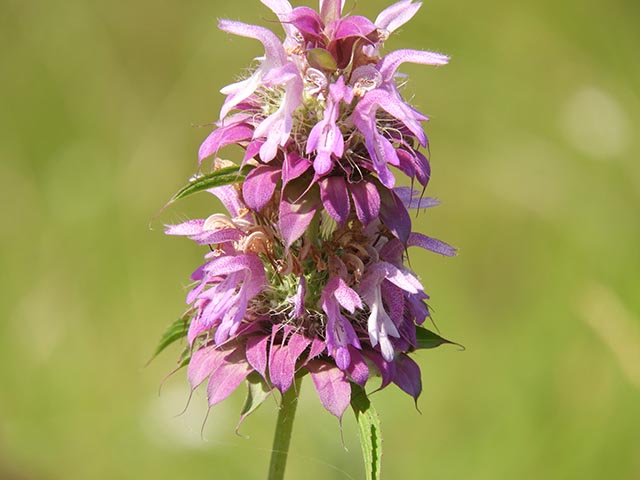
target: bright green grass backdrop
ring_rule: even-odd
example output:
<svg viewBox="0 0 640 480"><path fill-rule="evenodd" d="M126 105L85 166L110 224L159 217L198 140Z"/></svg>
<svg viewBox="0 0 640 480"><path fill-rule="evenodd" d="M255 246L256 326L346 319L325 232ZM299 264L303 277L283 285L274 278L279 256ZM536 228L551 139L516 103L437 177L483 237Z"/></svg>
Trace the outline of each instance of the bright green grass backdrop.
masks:
<svg viewBox="0 0 640 480"><path fill-rule="evenodd" d="M405 65L412 78L406 92L429 117L433 174L429 192L444 204L416 218L414 228L453 243L461 252L454 260L413 251L412 264L428 287L440 332L468 347L463 353L453 347L418 353L425 387L417 413L409 397L390 388L373 397L383 421L384 445L383 471L385 479L640 479L640 43L640 3L634 0L428 1L413 20L388 42L388 47L431 49L452 55L451 65L439 68ZM217 116L223 96L216 93L262 52L258 42L227 36L214 27L217 16L268 24L273 17L257 0L216 1L122 0L0 0L0 479L29 480L142 479L260 479L266 471L277 404L268 402L234 435L242 392L212 410L201 432L206 412L204 395L197 393L183 416L189 388L182 371L157 389L179 351L175 347L145 368L161 332L182 310L187 279L204 252L184 239L164 237L161 224L208 214L219 207L204 195L179 203L147 227L160 205L195 172L197 148ZM288 471L290 479L359 479L364 477L354 420L347 414L343 427L321 407L309 380L304 382ZM386 2L360 0L355 11L374 19Z"/></svg>

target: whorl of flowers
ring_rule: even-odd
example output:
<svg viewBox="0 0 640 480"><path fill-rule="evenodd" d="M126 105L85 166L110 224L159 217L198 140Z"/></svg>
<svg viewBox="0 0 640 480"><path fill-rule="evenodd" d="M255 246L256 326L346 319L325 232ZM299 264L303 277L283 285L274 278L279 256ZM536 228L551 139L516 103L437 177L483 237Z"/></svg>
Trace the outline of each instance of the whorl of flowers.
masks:
<svg viewBox="0 0 640 480"><path fill-rule="evenodd" d="M215 156L224 146L237 145L245 151L235 183L210 189L230 212L167 227L166 234L185 236L210 248L204 264L191 275L194 285L187 296L188 377L193 389L206 380L209 405L219 403L246 379L283 392L293 387L294 377L309 372L324 407L340 418L350 401L351 383L364 387L373 375L381 377L381 388L394 383L416 399L421 391L420 368L407 354L419 347L422 325L429 316L428 297L417 275L404 264L409 247L420 247L448 256L456 251L443 242L411 231L410 208L425 208L438 203L409 188L396 188L391 165L425 188L430 178L429 161L420 150L429 143L420 123L428 119L401 98L398 68L405 62L433 65L446 65L448 57L428 51L400 50L382 55L383 44L390 34L414 16L421 4L403 0L382 11L374 22L360 16L342 16L341 0L320 0L319 13L308 7L293 8L287 0L261 0L278 18L286 35L283 41L267 28L222 19L218 26L226 32L260 41L265 49L249 76L220 90L226 95L216 127L199 149L199 163L212 158L213 172L231 165Z"/></svg>

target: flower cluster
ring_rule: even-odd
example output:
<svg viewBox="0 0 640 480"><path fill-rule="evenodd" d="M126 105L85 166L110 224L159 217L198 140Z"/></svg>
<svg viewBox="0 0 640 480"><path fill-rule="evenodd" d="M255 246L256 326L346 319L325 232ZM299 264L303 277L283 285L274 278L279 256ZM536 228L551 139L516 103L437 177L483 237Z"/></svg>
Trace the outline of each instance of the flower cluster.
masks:
<svg viewBox="0 0 640 480"><path fill-rule="evenodd" d="M342 0L321 0L319 12L307 7L292 7L287 0L261 0L279 19L285 34L283 41L264 27L226 20L218 22L223 31L261 41L265 51L248 77L221 90L226 96L216 127L199 149L199 164L213 157L213 172L230 164L216 157L221 148L231 145L241 146L245 153L240 165L247 174L236 183L209 189L226 207L229 215L219 214L167 227L166 234L187 236L199 244L211 246L205 262L191 275L194 285L187 297L189 359L188 376L193 389L208 379L207 391L210 406L220 402L246 379L283 392L292 387L295 376L309 372L324 407L340 418L350 401L351 383L364 386L372 375L380 375L383 387L393 382L416 399L421 392L420 367L406 354L417 348L417 333L428 316L427 296L418 277L405 264L408 247L417 246L445 255L455 255L455 250L443 242L412 231L409 209L429 207L438 203L407 187L396 187L391 165L425 188L430 178L429 161L419 149L428 145L421 123L428 119L402 99L398 69L405 62L433 65L446 65L448 58L438 53L401 49L382 56L383 43L391 33L414 16L421 4L403 0L382 11L374 22L360 16L342 16Z"/></svg>

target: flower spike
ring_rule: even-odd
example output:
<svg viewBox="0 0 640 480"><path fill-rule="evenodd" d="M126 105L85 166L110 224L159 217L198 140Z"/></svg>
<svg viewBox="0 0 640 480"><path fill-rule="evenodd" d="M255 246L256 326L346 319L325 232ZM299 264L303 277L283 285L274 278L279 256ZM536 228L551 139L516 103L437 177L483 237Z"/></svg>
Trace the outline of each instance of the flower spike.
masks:
<svg viewBox="0 0 640 480"><path fill-rule="evenodd" d="M428 297L418 276L406 265L408 247L419 247L444 256L456 255L456 249L441 241L413 230L409 210L437 206L437 200L423 196L424 190L395 186L398 172L426 187L432 175L422 114L403 98L398 71L404 62L436 66L447 64L449 57L430 51L403 49L379 55L387 37L415 16L422 3L402 0L383 10L373 22L365 17L344 15L344 0L320 0L318 10L303 6L293 8L289 0L260 0L279 21L284 32L284 40L265 27L221 19L217 26L227 33L259 41L265 50L247 77L220 90L226 96L217 123L198 151L198 166L205 170L209 158L214 169L200 176L207 180L207 191L218 198L229 212L167 226L165 234L186 237L199 245L208 245L203 264L192 273L182 334L187 338L183 359L192 390L206 382L209 405L216 405L246 380L252 392L241 418L252 412L273 390L283 394L283 407L293 405L300 378L309 373L324 408L340 419L351 402L356 412L361 412L373 377L381 377L381 389L394 383L416 401L422 390L419 365L408 355L422 346L427 335L446 341L421 326L429 316ZM244 152L235 163L216 157L232 144Z"/></svg>

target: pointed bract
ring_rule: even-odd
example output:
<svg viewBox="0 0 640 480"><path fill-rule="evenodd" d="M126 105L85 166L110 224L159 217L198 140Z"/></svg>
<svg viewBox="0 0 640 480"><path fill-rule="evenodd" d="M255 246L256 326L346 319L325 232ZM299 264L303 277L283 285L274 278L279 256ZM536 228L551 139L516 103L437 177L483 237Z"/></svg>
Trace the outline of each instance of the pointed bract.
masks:
<svg viewBox="0 0 640 480"><path fill-rule="evenodd" d="M351 396L351 388L344 372L338 368L317 360L308 363L307 367L310 372L315 387L321 402L326 409L336 417L341 418L349 404Z"/></svg>

